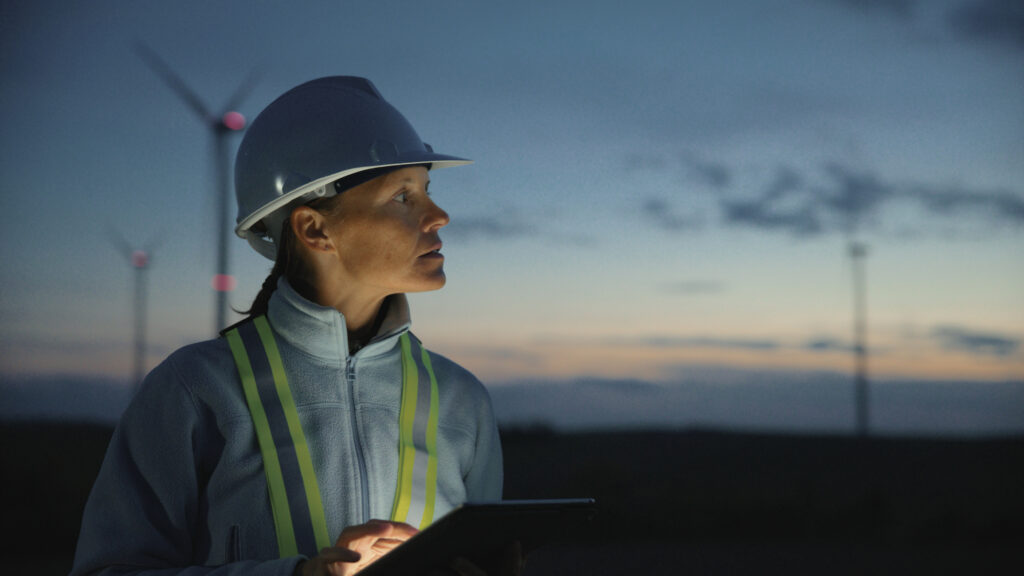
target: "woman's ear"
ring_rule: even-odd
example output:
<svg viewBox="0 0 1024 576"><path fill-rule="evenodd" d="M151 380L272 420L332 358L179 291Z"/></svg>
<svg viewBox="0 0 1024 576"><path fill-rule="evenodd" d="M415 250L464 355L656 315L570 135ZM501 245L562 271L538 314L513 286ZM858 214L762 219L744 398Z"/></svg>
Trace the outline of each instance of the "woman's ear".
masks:
<svg viewBox="0 0 1024 576"><path fill-rule="evenodd" d="M325 229L327 223L324 215L314 209L307 206L299 206L292 211L289 222L298 244L315 253L328 251L334 248Z"/></svg>

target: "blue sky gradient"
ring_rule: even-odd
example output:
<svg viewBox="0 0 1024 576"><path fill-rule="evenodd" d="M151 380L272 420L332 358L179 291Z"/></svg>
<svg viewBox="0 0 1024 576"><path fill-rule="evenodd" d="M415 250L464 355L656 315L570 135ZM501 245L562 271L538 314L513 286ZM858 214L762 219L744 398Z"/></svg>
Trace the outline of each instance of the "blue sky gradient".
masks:
<svg viewBox="0 0 1024 576"><path fill-rule="evenodd" d="M819 0L614 3L610 2L432 3L368 2L41 2L3 4L0 15L0 173L4 174L0 322L0 377L8 380L59 374L128 380L132 362L132 268L111 237L151 250L148 367L182 344L213 336L215 237L214 169L209 131L131 48L141 40L165 59L217 111L253 69L261 76L238 110L250 118L283 91L310 78L338 74L366 75L438 151L474 158L475 165L433 173L432 192L454 221L443 233L449 283L442 292L412 296L415 331L434 349L454 358L491 384L595 377L663 383L686 381L686 367L710 366L772 374L852 371L852 293L848 241L867 244L869 344L872 376L891 380L1024 382L1024 44L1024 14L1012 1ZM234 239L230 269L239 281L231 305L246 308L270 267L243 242Z"/></svg>

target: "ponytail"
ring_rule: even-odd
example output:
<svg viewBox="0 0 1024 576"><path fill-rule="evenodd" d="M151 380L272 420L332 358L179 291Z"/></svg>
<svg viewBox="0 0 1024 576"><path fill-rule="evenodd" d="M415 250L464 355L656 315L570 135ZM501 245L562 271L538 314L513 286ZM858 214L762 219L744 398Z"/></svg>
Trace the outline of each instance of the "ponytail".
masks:
<svg viewBox="0 0 1024 576"><path fill-rule="evenodd" d="M289 219L285 219L283 224L274 265L248 310L242 312L251 318L267 314L268 305L281 277L287 278L293 289L305 298L312 300L315 295L315 291L312 280L313 274L300 253L295 247L296 241Z"/></svg>

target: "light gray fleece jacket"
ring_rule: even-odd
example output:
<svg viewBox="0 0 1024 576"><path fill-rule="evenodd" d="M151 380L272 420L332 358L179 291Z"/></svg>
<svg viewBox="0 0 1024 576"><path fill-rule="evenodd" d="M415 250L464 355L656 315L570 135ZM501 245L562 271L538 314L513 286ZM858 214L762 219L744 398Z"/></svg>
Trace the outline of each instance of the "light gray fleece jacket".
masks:
<svg viewBox="0 0 1024 576"><path fill-rule="evenodd" d="M301 557L279 559L262 458L233 357L224 338L193 344L175 352L149 374L115 431L85 509L72 575L96 574L223 575L289 575ZM350 356L343 315L302 298L283 279L270 301L267 316L274 331L312 457L321 492L330 539L336 539L343 528L375 518L389 519L397 483L400 396L402 385L399 337L411 324L405 295L393 296L378 335L367 346ZM464 501L500 501L502 486L502 453L488 393L472 374L444 357L430 353L439 388L438 471L435 520Z"/></svg>

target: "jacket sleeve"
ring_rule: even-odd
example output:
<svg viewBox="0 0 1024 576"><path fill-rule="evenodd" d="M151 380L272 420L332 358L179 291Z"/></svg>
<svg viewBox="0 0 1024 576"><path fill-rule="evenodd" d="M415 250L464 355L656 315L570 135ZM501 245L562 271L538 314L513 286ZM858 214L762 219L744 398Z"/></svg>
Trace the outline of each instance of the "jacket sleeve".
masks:
<svg viewBox="0 0 1024 576"><path fill-rule="evenodd" d="M273 560L240 562L218 566L199 566L206 531L201 516L202 491L206 481L202 478L199 453L209 437L213 423L204 421L192 395L175 370L172 356L149 375L123 416L113 436L85 508L72 575L214 575L290 575L300 557Z"/></svg>
<svg viewBox="0 0 1024 576"><path fill-rule="evenodd" d="M465 478L467 500L471 502L494 502L502 500L503 480L503 457L499 433L490 398L482 384L478 384L480 395L478 402L478 423L475 455L472 466Z"/></svg>

